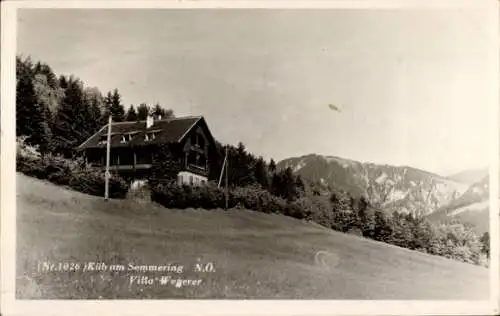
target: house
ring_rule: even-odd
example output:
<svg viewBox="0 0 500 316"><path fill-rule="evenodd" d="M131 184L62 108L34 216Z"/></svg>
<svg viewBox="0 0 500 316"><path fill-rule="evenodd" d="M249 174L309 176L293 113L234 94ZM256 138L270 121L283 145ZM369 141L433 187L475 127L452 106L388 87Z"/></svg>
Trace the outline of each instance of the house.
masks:
<svg viewBox="0 0 500 316"><path fill-rule="evenodd" d="M173 159L180 164L181 170L177 176L178 183L196 185L207 183L211 168L211 159L216 147L215 141L204 118L200 116L191 116L163 119L150 116L145 121L125 122L113 122L111 127L110 150L110 171L117 172L126 178L131 180L148 179L153 162L153 155L158 149L163 147L169 150ZM84 156L87 165L97 168L105 168L106 162L108 123L97 132L80 145L77 149Z"/></svg>

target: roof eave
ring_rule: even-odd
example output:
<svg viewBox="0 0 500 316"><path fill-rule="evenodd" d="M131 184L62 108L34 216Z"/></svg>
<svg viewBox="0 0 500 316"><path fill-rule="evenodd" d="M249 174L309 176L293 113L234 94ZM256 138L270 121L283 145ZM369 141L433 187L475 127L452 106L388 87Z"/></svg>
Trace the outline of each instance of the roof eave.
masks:
<svg viewBox="0 0 500 316"><path fill-rule="evenodd" d="M92 139L97 135L101 133L108 125L107 123L106 125L105 125L91 136L88 138L81 144L75 149L78 151L79 151L83 150L87 148L85 145Z"/></svg>
<svg viewBox="0 0 500 316"><path fill-rule="evenodd" d="M176 142L179 143L185 138L188 133L189 135L189 133L200 120L203 119L203 116L199 116L184 133Z"/></svg>

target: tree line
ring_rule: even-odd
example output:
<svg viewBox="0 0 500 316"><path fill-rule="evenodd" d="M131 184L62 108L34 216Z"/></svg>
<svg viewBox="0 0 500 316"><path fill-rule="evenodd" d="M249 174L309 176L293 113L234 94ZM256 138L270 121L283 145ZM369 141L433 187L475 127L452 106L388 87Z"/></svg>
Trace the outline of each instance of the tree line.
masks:
<svg viewBox="0 0 500 316"><path fill-rule="evenodd" d="M143 120L149 115L161 116L165 118L174 116L173 110L161 107L158 103L153 106L141 102L137 107L131 104L126 112L118 88L104 94L96 87L85 86L81 80L74 76L56 75L48 64L39 61L33 62L30 57L24 58L16 56L16 136L26 136L26 143L30 145L36 145L42 154L57 154L67 157L72 157L75 148L103 126L111 115L115 122Z"/></svg>
<svg viewBox="0 0 500 316"><path fill-rule="evenodd" d="M439 225L428 221L423 217L397 213L389 214L373 205L364 197L354 198L347 193L304 180L289 168L278 169L274 160L268 161L249 152L241 141L236 145L225 145L216 141L215 154L210 158L212 167L209 179L218 182L227 148L229 166L228 181L230 188L248 208L256 208L263 212L273 208L284 214L317 222L326 227L348 233L354 232L369 238L411 249L474 263L479 263L489 256L489 235L485 234L480 238L469 228L459 223L448 225ZM126 111L117 88L104 94L96 87L85 86L81 80L74 76L56 75L47 64L18 56L16 60L16 134L23 137L27 145L35 146L42 155L59 156L74 158L74 149L106 123L110 114L115 122L143 120L150 114L165 117L174 117L173 109L164 109L159 103L152 106L142 103L137 106L130 105ZM174 178L176 167L174 162L161 158L154 161L153 178ZM213 202L219 191L213 189L206 197L206 201ZM184 206L196 199L192 197L184 200ZM174 196L170 196L167 200L172 203ZM191 189L186 189L187 194L192 194ZM80 180L73 183L88 183Z"/></svg>
<svg viewBox="0 0 500 316"><path fill-rule="evenodd" d="M104 94L97 88L86 86L81 80L73 75L56 75L48 64L39 61L33 62L30 57L24 58L17 56L16 61L16 136L26 136L25 144L37 146L42 155L47 154L60 155L67 158L72 158L76 147L87 139L106 123L110 114L115 122L145 120L148 115L160 116L163 118L174 117L174 110L164 108L158 103L153 106L142 103L137 106L130 105L126 111L119 92L116 88ZM261 157L257 157L246 150L244 144L240 142L237 146L222 144L216 141L216 154L210 158L212 163L210 179L215 180L219 177L225 154L225 146L228 146L228 161L230 166L228 176L230 186L258 185L276 195L288 199L297 198L304 187L303 181L290 170L276 170L276 163L272 160L268 163Z"/></svg>
<svg viewBox="0 0 500 316"><path fill-rule="evenodd" d="M344 192L333 192L330 197L331 206L333 210L332 229L344 232L354 232L365 237L413 250L476 264L487 265L487 261L490 255L490 240L488 231L480 236L474 232L473 227L455 221L445 224L431 222L425 217L417 214L396 212L389 213L371 204L363 196L360 200L354 199Z"/></svg>

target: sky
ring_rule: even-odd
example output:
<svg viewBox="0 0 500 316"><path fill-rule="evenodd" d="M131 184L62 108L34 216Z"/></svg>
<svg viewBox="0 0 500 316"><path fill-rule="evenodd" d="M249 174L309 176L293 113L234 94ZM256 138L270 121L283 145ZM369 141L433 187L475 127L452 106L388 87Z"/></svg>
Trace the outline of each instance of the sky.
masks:
<svg viewBox="0 0 500 316"><path fill-rule="evenodd" d="M414 9L398 10L364 9L275 10L257 9L136 9L132 10L78 9L20 9L18 13L17 53L48 63L57 74L75 74L87 85L97 87L104 93L115 88L121 92L124 105L159 102L164 107L173 109L176 115L204 115L215 139L225 143L243 142L251 153L276 160L312 153L337 156L365 162L411 166L445 175L467 169L487 166L489 157L489 119L491 103L491 64L498 56L492 48L492 33L487 23L490 15L478 9ZM330 103L341 110L332 111Z"/></svg>

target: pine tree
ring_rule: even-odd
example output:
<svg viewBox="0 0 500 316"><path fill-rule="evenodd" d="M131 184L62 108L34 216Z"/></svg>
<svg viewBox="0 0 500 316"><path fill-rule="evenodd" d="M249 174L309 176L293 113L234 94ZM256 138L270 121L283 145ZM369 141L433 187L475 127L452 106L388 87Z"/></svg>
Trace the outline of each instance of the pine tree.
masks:
<svg viewBox="0 0 500 316"><path fill-rule="evenodd" d="M32 145L38 145L41 153L44 154L49 151L51 142L51 132L49 127L50 113L48 108L38 103L33 83L29 73L25 72L19 79L16 88L16 134L19 136L26 136L26 143Z"/></svg>
<svg viewBox="0 0 500 316"><path fill-rule="evenodd" d="M269 189L270 185L269 173L268 172L266 164L263 158L259 157L256 162L254 166L254 172L256 181L265 189Z"/></svg>
<svg viewBox="0 0 500 316"><path fill-rule="evenodd" d="M46 76L48 85L52 88L55 89L58 87L59 87L59 83L57 79L57 77L49 65L42 63L40 69L40 74L44 75Z"/></svg>
<svg viewBox="0 0 500 316"><path fill-rule="evenodd" d="M121 122L124 121L125 116L125 112L124 107L121 103L121 97L117 89L114 89L112 94L111 97L109 110L111 115L112 115L113 121L117 122Z"/></svg>
<svg viewBox="0 0 500 316"><path fill-rule="evenodd" d="M51 123L52 119L50 109L46 106L42 106L40 116L40 120L38 126L38 139L37 141L39 146L39 150L42 155L44 155L47 153L52 152L53 148L53 137L51 127Z"/></svg>
<svg viewBox="0 0 500 316"><path fill-rule="evenodd" d="M163 119L165 115L165 110L161 107L159 103L156 103L152 111L152 115L156 117L161 117Z"/></svg>
<svg viewBox="0 0 500 316"><path fill-rule="evenodd" d="M84 98L86 105L89 109L89 114L91 121L90 127L93 133L95 132L104 125L107 124L107 117L103 116L103 111L105 108L103 97L101 93L98 88L92 87L94 88L86 88L84 91Z"/></svg>
<svg viewBox="0 0 500 316"><path fill-rule="evenodd" d="M31 79L34 73L33 68L33 64L30 57L27 57L27 58L23 60L20 56L16 56L16 77L18 82L23 76L27 76Z"/></svg>
<svg viewBox="0 0 500 316"><path fill-rule="evenodd" d="M131 104L127 112L125 119L125 121L137 121L138 118L137 113L133 105Z"/></svg>
<svg viewBox="0 0 500 316"><path fill-rule="evenodd" d="M152 110L152 115L158 118L159 117L161 117L163 119L169 118L173 118L174 116L173 110L171 109L165 109L161 107L159 103L156 103Z"/></svg>
<svg viewBox="0 0 500 316"><path fill-rule="evenodd" d="M229 176L229 184L236 186L246 186L250 185L257 184L254 173L254 168L251 161L250 155L246 152L246 148L242 142L239 142L237 148L232 147L234 146L229 146L228 155L229 165L232 166L229 170L228 174Z"/></svg>
<svg viewBox="0 0 500 316"><path fill-rule="evenodd" d="M37 102L36 98L33 84L31 79L29 75L25 73L21 75L18 79L16 90L16 136L22 136L22 135L30 137L34 134L36 129L34 126L32 118L33 114L37 112Z"/></svg>
<svg viewBox="0 0 500 316"><path fill-rule="evenodd" d="M40 73L35 74L32 80L34 87L36 97L39 104L51 110L56 108L60 102L62 98L58 84L58 82L55 83L55 87L51 86L48 81L47 75Z"/></svg>
<svg viewBox="0 0 500 316"><path fill-rule="evenodd" d="M275 173L277 169L277 167L275 162L272 158L270 161L269 167L269 171L272 173Z"/></svg>
<svg viewBox="0 0 500 316"><path fill-rule="evenodd" d="M357 223L356 219L355 214L352 210L351 202L351 198L345 192L334 190L331 194L330 199L332 210L333 219L332 222L332 228L339 231L347 232L351 229L357 227Z"/></svg>
<svg viewBox="0 0 500 316"><path fill-rule="evenodd" d="M379 241L389 242L390 241L390 237L392 234L392 228L388 219L387 215L386 215L380 210L376 210L374 214L375 226L374 235L370 238L372 238Z"/></svg>
<svg viewBox="0 0 500 316"><path fill-rule="evenodd" d="M142 103L138 106L137 111L137 120L146 120L147 118L147 117L151 111L149 107L144 103Z"/></svg>
<svg viewBox="0 0 500 316"><path fill-rule="evenodd" d="M93 102L89 104L90 125L90 130L94 132L95 132L102 126L103 118L102 114L101 109L98 103L94 102Z"/></svg>
<svg viewBox="0 0 500 316"><path fill-rule="evenodd" d="M65 96L62 101L60 106L56 112L54 126L54 134L55 148L56 152L60 153L67 157L71 157L74 149L91 135L94 131L92 130L96 123L91 114L91 107L88 106L83 95L83 87L80 81L71 77L67 83L67 88L65 92Z"/></svg>
<svg viewBox="0 0 500 316"><path fill-rule="evenodd" d="M103 114L104 119L107 123L108 118L111 114L112 100L112 94L109 90L103 100L104 109Z"/></svg>
<svg viewBox="0 0 500 316"><path fill-rule="evenodd" d="M293 174L292 168L287 168L275 173L272 178L272 187L271 192L276 195L280 197L284 198L290 201L295 199L299 197L299 192L296 178Z"/></svg>
<svg viewBox="0 0 500 316"><path fill-rule="evenodd" d="M66 76L62 75L59 78L59 86L63 89L67 89L68 87L68 78L67 80Z"/></svg>
<svg viewBox="0 0 500 316"><path fill-rule="evenodd" d="M390 239L390 243L401 247L410 248L410 244L412 239L413 239L412 232L411 228L408 222L408 217L404 214L394 211L391 217L391 221L392 233Z"/></svg>
<svg viewBox="0 0 500 316"><path fill-rule="evenodd" d="M298 196L298 189L297 182L294 176L292 169L289 167L284 170L283 175L283 181L285 186L285 190L284 194L286 199L292 200L297 198Z"/></svg>
<svg viewBox="0 0 500 316"><path fill-rule="evenodd" d="M296 175L298 176L295 176L295 186L296 190L295 194L297 197L302 194L305 194L305 184L300 175Z"/></svg>
<svg viewBox="0 0 500 316"><path fill-rule="evenodd" d="M487 258L491 257L490 256L490 237L489 232L486 232L481 236L480 241L482 245L481 250L481 251L486 254Z"/></svg>

